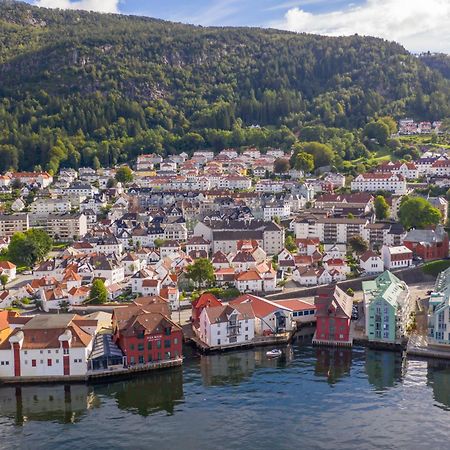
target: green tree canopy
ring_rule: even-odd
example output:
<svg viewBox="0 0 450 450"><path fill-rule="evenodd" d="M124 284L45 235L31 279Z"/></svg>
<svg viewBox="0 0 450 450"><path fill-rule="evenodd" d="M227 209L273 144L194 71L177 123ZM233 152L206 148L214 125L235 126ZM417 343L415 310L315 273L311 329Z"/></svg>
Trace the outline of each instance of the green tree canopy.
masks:
<svg viewBox="0 0 450 450"><path fill-rule="evenodd" d="M377 219L379 220L383 220L389 217L389 206L384 196L380 195L379 195L375 198L374 202L375 214Z"/></svg>
<svg viewBox="0 0 450 450"><path fill-rule="evenodd" d="M314 156L311 154L301 150L292 155L291 162L292 167L305 173L311 173L314 169Z"/></svg>
<svg viewBox="0 0 450 450"><path fill-rule="evenodd" d="M108 292L102 279L97 278L93 280L89 295L89 300L91 303L98 304L102 304L107 302L108 298Z"/></svg>
<svg viewBox="0 0 450 450"><path fill-rule="evenodd" d="M3 289L4 291L5 289L9 279L7 275L6 274L2 274L1 276L0 274L0 284L2 285Z"/></svg>
<svg viewBox="0 0 450 450"><path fill-rule="evenodd" d="M380 121L373 121L368 123L364 128L364 135L369 139L374 139L381 145L386 145L388 141L390 134L389 126L385 122L378 120Z"/></svg>
<svg viewBox="0 0 450 450"><path fill-rule="evenodd" d="M49 235L45 231L36 229L30 229L23 233L22 232L16 233L12 236L8 249L8 257L17 265L24 265L30 267L43 260L51 249L53 242Z"/></svg>
<svg viewBox="0 0 450 450"><path fill-rule="evenodd" d="M348 242L351 248L355 253L360 254L361 254L368 250L369 247L367 241L366 241L360 236L356 235L356 236L351 237Z"/></svg>
<svg viewBox="0 0 450 450"><path fill-rule="evenodd" d="M125 166L124 166L117 169L115 177L116 180L124 184L129 183L133 181L133 173L129 167Z"/></svg>
<svg viewBox="0 0 450 450"><path fill-rule="evenodd" d="M288 172L290 167L289 160L285 158L277 158L274 162L274 172L277 173L284 173Z"/></svg>
<svg viewBox="0 0 450 450"><path fill-rule="evenodd" d="M316 169L320 167L327 166L331 165L333 161L334 157L334 153L332 148L327 144L323 144L319 142L307 142L302 145L302 151L309 154L313 156L314 162L314 166Z"/></svg>
<svg viewBox="0 0 450 450"><path fill-rule="evenodd" d="M197 287L207 286L214 282L214 268L210 260L206 258L199 258L192 264L188 266L186 270L186 274L187 278L193 281Z"/></svg>
<svg viewBox="0 0 450 450"><path fill-rule="evenodd" d="M297 246L294 237L290 235L288 235L285 240L285 247L289 252L293 252L297 250Z"/></svg>
<svg viewBox="0 0 450 450"><path fill-rule="evenodd" d="M421 197L403 197L398 214L399 220L406 229L417 228L422 229L439 223L442 217L441 212L430 204L427 200Z"/></svg>

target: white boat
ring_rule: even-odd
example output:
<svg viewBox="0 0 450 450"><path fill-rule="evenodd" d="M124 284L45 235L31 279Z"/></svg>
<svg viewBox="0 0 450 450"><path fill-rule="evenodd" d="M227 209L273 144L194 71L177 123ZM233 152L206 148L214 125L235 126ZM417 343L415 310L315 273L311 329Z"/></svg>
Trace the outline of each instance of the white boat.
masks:
<svg viewBox="0 0 450 450"><path fill-rule="evenodd" d="M273 349L271 350L266 352L266 356L269 357L273 358L278 357L282 355L282 351L278 349Z"/></svg>

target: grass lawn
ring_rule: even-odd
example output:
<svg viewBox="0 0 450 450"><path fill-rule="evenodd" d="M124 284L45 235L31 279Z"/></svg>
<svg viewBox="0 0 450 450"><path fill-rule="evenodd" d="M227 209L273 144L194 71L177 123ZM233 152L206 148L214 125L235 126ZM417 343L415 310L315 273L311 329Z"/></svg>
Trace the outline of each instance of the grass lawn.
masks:
<svg viewBox="0 0 450 450"><path fill-rule="evenodd" d="M448 260L442 260L432 261L424 264L422 268L423 272L431 275L436 276L441 272L449 267L450 267L450 259Z"/></svg>

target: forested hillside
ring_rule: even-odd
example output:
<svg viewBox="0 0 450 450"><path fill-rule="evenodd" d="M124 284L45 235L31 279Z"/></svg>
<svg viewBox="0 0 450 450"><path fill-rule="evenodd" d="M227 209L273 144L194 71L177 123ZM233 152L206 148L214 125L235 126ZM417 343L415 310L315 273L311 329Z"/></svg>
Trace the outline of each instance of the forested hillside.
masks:
<svg viewBox="0 0 450 450"><path fill-rule="evenodd" d="M450 83L439 72L428 67L398 44L374 38L356 36L336 38L248 28L202 28L145 18L72 11L41 9L27 4L0 0L0 170L11 168L31 169L37 165L55 172L59 166L108 165L126 161L145 151L172 152L208 147L216 148L251 145L291 147L303 126L320 124L341 129L332 131L333 136L346 137L335 149L342 159L353 159L356 151L364 150L358 132L371 118L387 114L398 118L407 114L419 119L437 119L450 116Z"/></svg>

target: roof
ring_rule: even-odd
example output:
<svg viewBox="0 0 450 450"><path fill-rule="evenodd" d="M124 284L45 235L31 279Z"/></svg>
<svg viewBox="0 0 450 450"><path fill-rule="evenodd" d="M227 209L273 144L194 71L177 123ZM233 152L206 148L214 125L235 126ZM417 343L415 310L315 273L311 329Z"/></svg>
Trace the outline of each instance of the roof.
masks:
<svg viewBox="0 0 450 450"><path fill-rule="evenodd" d="M9 261L0 261L0 268L6 270L10 270L16 268L16 265L15 265Z"/></svg>
<svg viewBox="0 0 450 450"><path fill-rule="evenodd" d="M227 322L232 314L237 313L237 320L255 319L255 315L251 304L230 304L228 305L223 305L205 308L206 313L211 324L219 322Z"/></svg>
<svg viewBox="0 0 450 450"><path fill-rule="evenodd" d="M336 285L331 285L329 286L322 286L317 289L317 295L315 298L315 304L318 308L318 315L323 316L328 316L333 315L337 317L349 319L352 313L353 301L352 297L348 296L345 292Z"/></svg>
<svg viewBox="0 0 450 450"><path fill-rule="evenodd" d="M274 302L277 303L281 305L282 306L287 307L293 310L294 311L298 311L316 309L316 305L297 299L287 299L283 300L278 300Z"/></svg>
<svg viewBox="0 0 450 450"><path fill-rule="evenodd" d="M269 300L249 294L245 294L237 298L228 304L233 305L244 303L248 303L251 304L256 317L262 318L266 317L271 314L278 310L292 311L287 307L278 304Z"/></svg>
<svg viewBox="0 0 450 450"><path fill-rule="evenodd" d="M23 338L22 349L60 348L60 336L64 334L71 334L71 347L87 347L92 340L92 336L88 333L82 330L79 325L75 323L75 319L81 319L80 317L72 314L60 314L56 315L38 315L33 317L21 328L16 328L9 339L19 333L23 333ZM4 342L0 348L10 348L10 342Z"/></svg>
<svg viewBox="0 0 450 450"><path fill-rule="evenodd" d="M369 304L374 300L381 298L388 302L390 304L395 307L401 304L408 297L408 290L407 285L389 271L385 271L374 280L366 281L362 282L362 287L365 299Z"/></svg>
<svg viewBox="0 0 450 450"><path fill-rule="evenodd" d="M220 306L223 304L217 298L217 297L210 293L203 293L199 298L192 303L192 306L197 309L207 307Z"/></svg>
<svg viewBox="0 0 450 450"><path fill-rule="evenodd" d="M371 258L382 258L378 254L371 250L368 250L361 255L360 258L361 261L365 262Z"/></svg>

